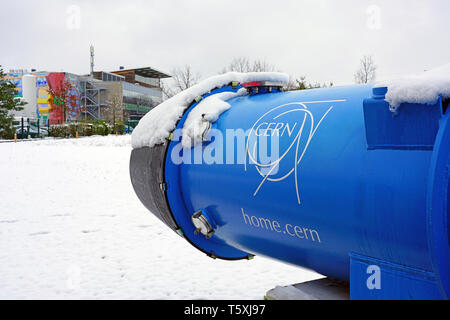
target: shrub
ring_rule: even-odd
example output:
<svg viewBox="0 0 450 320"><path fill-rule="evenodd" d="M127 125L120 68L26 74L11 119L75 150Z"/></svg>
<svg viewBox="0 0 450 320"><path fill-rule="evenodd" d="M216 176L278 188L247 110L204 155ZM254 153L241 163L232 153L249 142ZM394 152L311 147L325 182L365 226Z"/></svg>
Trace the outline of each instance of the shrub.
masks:
<svg viewBox="0 0 450 320"><path fill-rule="evenodd" d="M65 138L70 137L71 134L70 133L69 126L65 125L51 125L49 129L49 136L52 137L61 138Z"/></svg>
<svg viewBox="0 0 450 320"><path fill-rule="evenodd" d="M125 125L123 121L117 121L116 124L116 130L118 134L123 135L125 132Z"/></svg>
<svg viewBox="0 0 450 320"><path fill-rule="evenodd" d="M73 123L69 125L69 129L71 137L76 137L76 133L78 132L78 136L80 137L85 136L92 136L93 134L93 126L91 123L85 122L81 122L77 123Z"/></svg>
<svg viewBox="0 0 450 320"><path fill-rule="evenodd" d="M110 134L111 130L109 126L106 122L102 120L98 120L93 123L92 131L93 135L99 135L106 136Z"/></svg>
<svg viewBox="0 0 450 320"><path fill-rule="evenodd" d="M96 135L106 136L110 134L115 134L116 132L121 135L125 133L125 125L123 121L117 121L115 127L105 121L101 120L99 120L92 122L84 122L71 123L55 125L51 125L49 131L49 137L66 138L72 138L76 137L77 131L79 137ZM12 137L15 135L12 133ZM0 135L2 135L1 131Z"/></svg>

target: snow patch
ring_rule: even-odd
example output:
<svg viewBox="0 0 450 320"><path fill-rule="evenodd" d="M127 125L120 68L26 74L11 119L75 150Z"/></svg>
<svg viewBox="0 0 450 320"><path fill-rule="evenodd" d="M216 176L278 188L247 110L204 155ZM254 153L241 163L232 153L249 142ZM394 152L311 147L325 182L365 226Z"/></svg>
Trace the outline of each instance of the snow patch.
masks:
<svg viewBox="0 0 450 320"><path fill-rule="evenodd" d="M184 148L191 148L202 141L203 131L202 129L205 122L206 121L213 123L218 120L220 115L232 106L226 101L239 96L243 96L247 94L247 90L243 88L237 92L224 92L210 96L200 102L189 114L183 127L182 138L182 144Z"/></svg>
<svg viewBox="0 0 450 320"><path fill-rule="evenodd" d="M426 72L420 75L416 75L406 76L398 79L385 81L377 84L376 87L387 87L388 91L385 99L391 106L391 111L395 112L402 103L433 104L438 100L439 96L446 98L450 98L450 64L448 64L443 66Z"/></svg>
<svg viewBox="0 0 450 320"><path fill-rule="evenodd" d="M113 135L109 135L107 136L98 136L82 137L78 139L73 138L71 139L64 139L48 138L41 140L36 140L23 143L31 143L35 145L50 146L58 145L61 146L91 147L131 147L131 135L121 135L117 136Z"/></svg>
<svg viewBox="0 0 450 320"><path fill-rule="evenodd" d="M144 207L137 197L130 182L129 167L131 147L101 147L110 140L119 141L113 136L81 139L74 142L54 139L46 141L45 146L32 142L0 144L0 175L5 183L0 183L0 299L41 299L97 300L101 299L166 300L202 299L225 300L254 300L263 298L267 290L276 286L308 281L321 278L318 274L297 267L261 257L255 259L232 262L211 259L195 249L161 222ZM89 143L84 146L78 143Z"/></svg>
<svg viewBox="0 0 450 320"><path fill-rule="evenodd" d="M132 148L151 147L158 144L164 143L171 133L176 127L177 123L191 103L198 97L208 93L213 89L222 87L227 85L234 81L242 83L257 81L269 81L287 84L289 80L289 75L281 73L264 72L244 73L232 72L211 77L163 102L144 116L132 134Z"/></svg>

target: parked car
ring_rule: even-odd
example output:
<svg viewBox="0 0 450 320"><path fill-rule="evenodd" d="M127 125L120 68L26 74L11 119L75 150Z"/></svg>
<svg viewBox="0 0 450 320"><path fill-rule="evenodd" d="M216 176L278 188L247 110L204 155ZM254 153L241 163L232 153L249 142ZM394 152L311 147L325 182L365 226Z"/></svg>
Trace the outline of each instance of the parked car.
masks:
<svg viewBox="0 0 450 320"><path fill-rule="evenodd" d="M23 131L23 137L27 139L29 135L32 138L44 137L48 137L49 136L48 129L47 127L40 127L39 130L39 135L38 132L38 127L34 124L29 123L31 124L24 124ZM17 135L18 139L22 137L22 129L21 125L16 125L15 127L15 131Z"/></svg>

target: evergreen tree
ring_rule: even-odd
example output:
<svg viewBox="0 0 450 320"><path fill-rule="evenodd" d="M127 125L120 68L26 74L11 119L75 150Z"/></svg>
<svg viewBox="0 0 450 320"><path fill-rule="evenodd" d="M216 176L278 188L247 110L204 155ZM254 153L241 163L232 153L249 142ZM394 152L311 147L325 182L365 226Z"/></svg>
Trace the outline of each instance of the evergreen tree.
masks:
<svg viewBox="0 0 450 320"><path fill-rule="evenodd" d="M23 109L22 107L25 103L19 98L15 97L16 91L16 87L11 81L4 79L5 75L1 66L0 67L0 139L10 139L14 137L14 130L12 124L13 120L13 116L11 114L12 111L19 111Z"/></svg>

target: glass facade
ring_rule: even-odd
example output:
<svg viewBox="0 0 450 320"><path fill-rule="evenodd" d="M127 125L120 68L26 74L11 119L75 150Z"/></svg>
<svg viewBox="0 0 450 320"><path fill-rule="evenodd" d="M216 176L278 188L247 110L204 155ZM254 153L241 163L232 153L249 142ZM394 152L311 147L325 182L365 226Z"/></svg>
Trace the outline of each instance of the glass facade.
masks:
<svg viewBox="0 0 450 320"><path fill-rule="evenodd" d="M138 82L144 83L155 87L160 87L160 79L154 78L143 77L136 74L135 76L135 80Z"/></svg>
<svg viewBox="0 0 450 320"><path fill-rule="evenodd" d="M162 102L162 92L160 89L156 89L144 87L137 85L132 84L125 82L123 82L123 96L125 97L134 98L138 98L144 96L150 97L156 104L158 104Z"/></svg>
<svg viewBox="0 0 450 320"><path fill-rule="evenodd" d="M111 82L121 82L126 80L121 76L116 75L111 73L103 72L102 73L102 81Z"/></svg>

